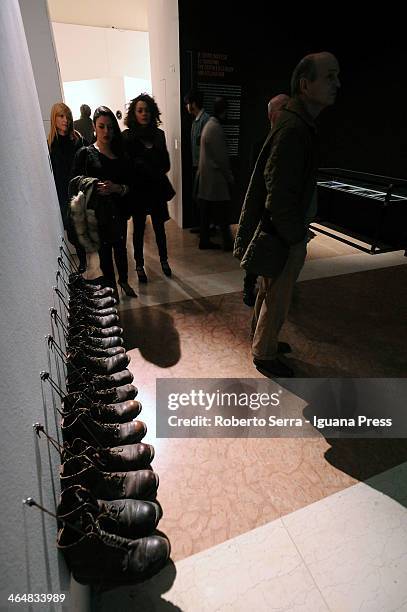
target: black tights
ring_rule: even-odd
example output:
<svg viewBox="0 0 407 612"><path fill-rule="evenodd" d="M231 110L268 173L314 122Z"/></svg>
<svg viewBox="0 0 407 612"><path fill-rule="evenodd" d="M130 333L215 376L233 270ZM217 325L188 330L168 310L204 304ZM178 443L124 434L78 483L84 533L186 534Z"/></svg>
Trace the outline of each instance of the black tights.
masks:
<svg viewBox="0 0 407 612"><path fill-rule="evenodd" d="M137 215L133 215L133 236L134 256L137 267L144 267L144 260L143 249L145 225L147 215L138 213ZM166 236L164 222L162 219L153 214L152 213L151 218L154 231L160 259L161 262L168 260L167 249Z"/></svg>
<svg viewBox="0 0 407 612"><path fill-rule="evenodd" d="M113 251L115 262L119 277L119 283L127 283L128 279L128 265L126 243L126 235L122 238L114 243L103 243L99 251L100 268L109 285L109 286L116 287L115 273L114 271L112 251Z"/></svg>

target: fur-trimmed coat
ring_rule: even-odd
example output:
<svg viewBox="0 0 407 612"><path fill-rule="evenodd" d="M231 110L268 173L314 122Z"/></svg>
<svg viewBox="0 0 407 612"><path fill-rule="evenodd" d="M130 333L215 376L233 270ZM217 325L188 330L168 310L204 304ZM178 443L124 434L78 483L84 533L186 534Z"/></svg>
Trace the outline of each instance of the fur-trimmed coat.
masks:
<svg viewBox="0 0 407 612"><path fill-rule="evenodd" d="M89 177L102 181L109 180L117 184L129 186L131 174L128 160L123 156L111 159L99 152L93 144L79 150L75 157L73 169L73 176ZM100 241L104 244L112 244L126 238L127 230L127 220L129 216L128 195L121 196L115 193L105 196L99 196L94 192L94 205L99 231Z"/></svg>
<svg viewBox="0 0 407 612"><path fill-rule="evenodd" d="M69 206L70 210L70 215L79 243L84 247L87 253L97 252L100 247L100 240L98 222L94 205L93 203L95 199L94 192L98 179L81 176L73 178L70 184L70 193L76 193L71 198Z"/></svg>

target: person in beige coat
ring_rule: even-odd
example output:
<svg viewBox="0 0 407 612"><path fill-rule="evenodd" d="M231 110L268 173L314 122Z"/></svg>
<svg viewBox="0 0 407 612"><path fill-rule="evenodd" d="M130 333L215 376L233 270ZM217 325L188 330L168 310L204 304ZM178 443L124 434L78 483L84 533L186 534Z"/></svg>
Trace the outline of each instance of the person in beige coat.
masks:
<svg viewBox="0 0 407 612"><path fill-rule="evenodd" d="M220 247L209 240L209 225L211 220L219 225L222 236L224 250L232 250L233 243L229 224L231 205L231 189L234 179L231 169L225 136L221 122L226 118L227 110L227 101L224 97L215 98L214 107L214 116L208 120L202 132L201 139L198 172L198 199L200 211L200 236L199 249L215 249Z"/></svg>

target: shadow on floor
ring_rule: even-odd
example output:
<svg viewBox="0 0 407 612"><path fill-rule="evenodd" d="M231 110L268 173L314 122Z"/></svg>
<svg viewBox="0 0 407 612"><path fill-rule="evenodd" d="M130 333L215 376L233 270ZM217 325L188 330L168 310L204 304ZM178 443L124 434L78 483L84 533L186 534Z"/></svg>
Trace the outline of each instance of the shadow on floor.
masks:
<svg viewBox="0 0 407 612"><path fill-rule="evenodd" d="M329 365L337 370L335 376L362 377L404 377L406 372L407 354L407 327L405 323L405 306L407 299L407 265L399 265L389 268L371 270L326 278L304 281L297 284L298 300L293 302L288 318L293 342L304 361Z"/></svg>
<svg viewBox="0 0 407 612"><path fill-rule="evenodd" d="M121 612L182 612L181 608L162 598L162 595L170 590L176 578L176 567L171 560L164 569L157 575L151 579L139 585L134 586L122 587L109 591L94 594L93 601L92 610L96 612L110 612L113 610L117 610Z"/></svg>
<svg viewBox="0 0 407 612"><path fill-rule="evenodd" d="M162 368L168 368L174 366L179 360L181 355L180 338L179 334L174 325L173 317L160 307L148 307L132 310L126 310L121 313L121 325L124 330L123 336L124 344L128 351L137 347L145 360Z"/></svg>
<svg viewBox="0 0 407 612"><path fill-rule="evenodd" d="M284 379L281 383L284 388L308 403L302 411L303 418L309 421L316 435L323 435L330 447L324 454L326 460L337 469L393 498L407 507L407 416L404 406L406 394L406 381L402 379L314 379ZM392 426L388 427L372 421L374 419L391 420ZM398 466L401 468L389 474L383 473ZM367 425L365 421L360 422L360 417L371 420ZM332 419L339 419L341 423L334 423ZM352 427L352 419L356 425Z"/></svg>
<svg viewBox="0 0 407 612"><path fill-rule="evenodd" d="M407 439L335 439L325 438L332 447L325 452L325 458L331 465L388 496L407 507L407 462ZM391 474L384 474L387 470L400 466Z"/></svg>

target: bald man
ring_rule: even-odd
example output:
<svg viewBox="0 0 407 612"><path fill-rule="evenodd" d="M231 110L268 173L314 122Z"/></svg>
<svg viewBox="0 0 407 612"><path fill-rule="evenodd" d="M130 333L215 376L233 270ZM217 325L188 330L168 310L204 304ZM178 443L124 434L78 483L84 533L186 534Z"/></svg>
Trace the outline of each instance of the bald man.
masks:
<svg viewBox="0 0 407 612"><path fill-rule="evenodd" d="M241 216L233 254L242 259L242 268L262 275L262 281L254 309L252 353L254 366L268 377L290 377L294 375L293 369L280 358L282 354L291 352L291 347L286 343L277 341L288 311L295 282L305 262L308 226L315 204L315 193L318 164L315 120L323 109L334 104L339 86L339 65L335 56L328 52L309 54L301 60L294 70L291 81L291 98L262 149L246 195L244 207L248 211L255 211L258 198L263 194L264 198L261 219L253 234L250 213Z"/></svg>
<svg viewBox="0 0 407 612"><path fill-rule="evenodd" d="M268 118L270 123L270 130L275 125L282 110L287 104L291 98L286 94L278 94L269 100L267 107ZM252 308L255 304L256 300L256 286L258 275L247 271L244 278L243 285L243 303ZM264 143L264 139L255 143L251 156L250 167L252 172L260 152Z"/></svg>

